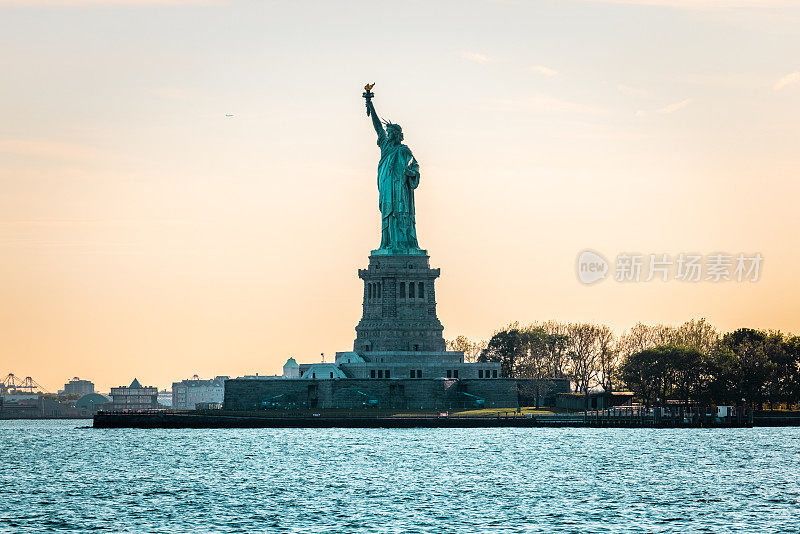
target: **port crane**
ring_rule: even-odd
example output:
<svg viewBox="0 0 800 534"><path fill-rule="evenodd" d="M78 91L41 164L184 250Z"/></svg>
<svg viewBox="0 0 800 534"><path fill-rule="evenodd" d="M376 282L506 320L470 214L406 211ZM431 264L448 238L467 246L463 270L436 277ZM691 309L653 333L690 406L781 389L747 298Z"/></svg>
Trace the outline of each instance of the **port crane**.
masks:
<svg viewBox="0 0 800 534"><path fill-rule="evenodd" d="M19 391L24 393L31 394L38 392L47 393L47 390L43 387L30 376L21 379L13 373L10 373L4 377L0 383L0 389L10 392L13 391Z"/></svg>

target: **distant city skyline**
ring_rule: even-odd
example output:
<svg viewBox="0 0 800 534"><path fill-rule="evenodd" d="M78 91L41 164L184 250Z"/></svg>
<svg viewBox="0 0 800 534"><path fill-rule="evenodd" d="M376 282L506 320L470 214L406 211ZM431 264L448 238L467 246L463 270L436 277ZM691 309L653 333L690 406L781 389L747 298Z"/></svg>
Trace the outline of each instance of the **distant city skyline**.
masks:
<svg viewBox="0 0 800 534"><path fill-rule="evenodd" d="M374 103L382 117L400 124L420 166L421 184L416 194L418 240L442 275L437 284L438 313L448 339L461 335L480 340L511 321L582 321L604 323L620 332L640 322L675 324L703 316L722 331L748 326L800 333L800 251L791 231L799 227L800 111L800 0L590 0L312 3L154 0L0 0L0 58L4 74L0 101L0 372L32 377L53 393L75 376L92 381L101 393L134 380L163 389L185 378L279 373L289 355L307 362L352 348L361 307L357 271L381 241L375 172L378 151L361 96L365 82L376 82ZM617 254L761 254L763 262L757 282L580 282L575 259L584 250L598 251L613 264Z"/></svg>

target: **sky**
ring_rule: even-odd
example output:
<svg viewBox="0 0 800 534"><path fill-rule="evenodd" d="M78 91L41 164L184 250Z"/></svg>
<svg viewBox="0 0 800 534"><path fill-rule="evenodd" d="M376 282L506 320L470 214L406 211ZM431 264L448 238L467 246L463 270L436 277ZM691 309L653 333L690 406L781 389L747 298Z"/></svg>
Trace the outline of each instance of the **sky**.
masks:
<svg viewBox="0 0 800 534"><path fill-rule="evenodd" d="M378 115L401 125L423 175L416 197L418 239L442 274L436 285L438 312L448 339L461 335L484 340L509 321L586 321L606 324L620 332L640 322L674 324L703 316L723 331L745 326L800 333L798 210L800 160L800 0L546 0L349 2L125 0L0 0L0 375L30 376L52 392L74 376L92 380L99 391L138 380L162 388L190 376L276 374L289 356L309 363L352 348L363 292L357 273L380 242L376 171L379 153L361 94L365 83L373 82ZM758 281L616 281L615 262L624 254L654 254L762 254ZM586 248L600 253L610 264L608 278L587 286L578 279L575 259Z"/></svg>

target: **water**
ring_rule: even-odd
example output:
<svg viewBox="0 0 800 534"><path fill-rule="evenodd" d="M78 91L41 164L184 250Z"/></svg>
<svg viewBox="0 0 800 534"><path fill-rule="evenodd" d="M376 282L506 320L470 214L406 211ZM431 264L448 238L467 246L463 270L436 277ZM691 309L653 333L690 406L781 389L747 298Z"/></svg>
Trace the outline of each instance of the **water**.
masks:
<svg viewBox="0 0 800 534"><path fill-rule="evenodd" d="M75 428L89 421L0 421L0 532L299 532L362 533L483 532L679 532L800 532L800 428L712 429L458 429L366 430L360 429L144 430Z"/></svg>

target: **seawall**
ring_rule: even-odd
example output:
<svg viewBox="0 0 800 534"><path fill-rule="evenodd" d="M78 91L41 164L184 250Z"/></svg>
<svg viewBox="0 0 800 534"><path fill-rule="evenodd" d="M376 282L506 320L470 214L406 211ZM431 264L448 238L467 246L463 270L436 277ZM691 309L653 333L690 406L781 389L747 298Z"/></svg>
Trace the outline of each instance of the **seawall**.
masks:
<svg viewBox="0 0 800 534"><path fill-rule="evenodd" d="M94 418L93 427L98 428L496 428L561 427L612 428L729 428L759 426L759 422L738 421L734 418L726 420L713 420L690 422L659 420L649 417L586 417L581 414L568 414L548 416L529 416L505 412L496 416L376 415L361 414L339 415L308 414L296 415L256 415L224 413L217 414L186 412L113 413L99 412Z"/></svg>

